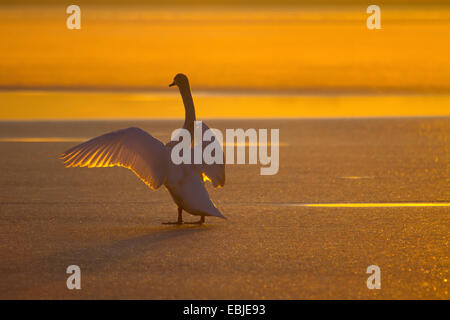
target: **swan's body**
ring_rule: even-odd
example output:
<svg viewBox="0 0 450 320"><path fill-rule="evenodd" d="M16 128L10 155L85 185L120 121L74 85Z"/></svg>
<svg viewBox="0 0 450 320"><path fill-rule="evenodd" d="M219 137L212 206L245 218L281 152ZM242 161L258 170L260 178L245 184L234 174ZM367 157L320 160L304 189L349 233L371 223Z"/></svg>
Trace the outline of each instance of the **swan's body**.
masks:
<svg viewBox="0 0 450 320"><path fill-rule="evenodd" d="M176 224L182 224L182 210L194 215L202 216L198 223L203 223L206 216L213 216L225 218L211 201L204 184L206 180L210 180L215 187L223 186L225 182L225 169L224 164L185 164L175 165L171 160L170 154L175 142L171 141L165 145L145 131L135 127L131 127L102 135L74 147L62 154L61 158L67 167L106 167L121 166L130 169L147 185L152 189L157 189L164 184L178 207L178 219ZM171 85L178 85L186 111L185 123L183 127L191 132L191 137L193 137L195 114L194 106L187 77L179 73ZM208 130L207 126L203 123L203 131Z"/></svg>

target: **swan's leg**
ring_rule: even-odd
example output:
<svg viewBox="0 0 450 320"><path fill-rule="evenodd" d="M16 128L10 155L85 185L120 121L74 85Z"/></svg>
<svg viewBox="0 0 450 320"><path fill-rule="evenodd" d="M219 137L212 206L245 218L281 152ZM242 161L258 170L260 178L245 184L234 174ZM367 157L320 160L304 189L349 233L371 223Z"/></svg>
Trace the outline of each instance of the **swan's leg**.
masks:
<svg viewBox="0 0 450 320"><path fill-rule="evenodd" d="M178 220L175 222L165 222L162 224L175 224L179 225L183 224L182 213L182 208L178 207Z"/></svg>
<svg viewBox="0 0 450 320"><path fill-rule="evenodd" d="M197 224L201 225L201 224L205 223L205 216L201 216L200 220L195 222L184 222L187 224Z"/></svg>

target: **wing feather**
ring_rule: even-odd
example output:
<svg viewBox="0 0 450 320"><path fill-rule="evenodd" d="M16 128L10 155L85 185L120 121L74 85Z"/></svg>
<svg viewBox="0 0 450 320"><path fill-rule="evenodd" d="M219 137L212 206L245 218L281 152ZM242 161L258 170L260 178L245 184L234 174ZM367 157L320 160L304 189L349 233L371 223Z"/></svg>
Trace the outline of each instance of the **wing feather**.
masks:
<svg viewBox="0 0 450 320"><path fill-rule="evenodd" d="M204 182L209 181L213 184L214 187L223 187L225 183L225 158L223 157L223 161L221 164L217 163L209 164L203 163L194 165L197 172L201 175ZM203 141L202 151L213 141ZM210 129L203 121L202 125L202 129L203 133L202 134L206 131ZM223 150L221 146L221 151L223 155ZM214 134L214 139L218 139L217 138ZM194 152L192 149L192 155Z"/></svg>
<svg viewBox="0 0 450 320"><path fill-rule="evenodd" d="M164 145L158 140L146 132L138 128L133 127L108 133L85 142L74 147L63 153L60 157L64 163L66 167L87 167L91 168L120 166L127 168L134 172L138 177L152 189L157 189L163 184L167 176L168 160L168 153Z"/></svg>

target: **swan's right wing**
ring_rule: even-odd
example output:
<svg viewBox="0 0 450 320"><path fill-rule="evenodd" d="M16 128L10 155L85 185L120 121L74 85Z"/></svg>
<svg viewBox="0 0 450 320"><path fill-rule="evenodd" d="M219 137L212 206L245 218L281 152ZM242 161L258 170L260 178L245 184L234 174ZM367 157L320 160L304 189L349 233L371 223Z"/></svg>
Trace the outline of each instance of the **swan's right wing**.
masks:
<svg viewBox="0 0 450 320"><path fill-rule="evenodd" d="M158 140L146 132L138 128L131 127L102 135L74 147L63 153L61 157L66 167L108 167L119 166L127 168L131 170L145 183L152 189L157 189L163 184L167 176L168 164L168 152L163 144Z"/></svg>

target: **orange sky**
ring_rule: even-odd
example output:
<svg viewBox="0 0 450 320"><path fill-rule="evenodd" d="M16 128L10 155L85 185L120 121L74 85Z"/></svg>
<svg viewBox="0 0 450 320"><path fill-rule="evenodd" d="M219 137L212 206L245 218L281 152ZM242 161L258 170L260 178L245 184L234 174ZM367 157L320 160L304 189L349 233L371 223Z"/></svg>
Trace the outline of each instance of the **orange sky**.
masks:
<svg viewBox="0 0 450 320"><path fill-rule="evenodd" d="M176 73L183 72L190 78L197 107L204 117L244 117L450 115L450 41L446 41L450 31L450 7L382 7L382 30L368 30L365 23L368 16L363 7L232 8L167 8L100 6L82 6L82 30L67 30L65 6L17 7L0 7L0 88L0 119L123 118L155 118L183 117L184 113L177 92L167 87ZM96 90L121 90L112 94ZM78 89L73 91L53 91L55 89ZM27 92L8 89L33 89ZM277 93L289 93L281 98ZM216 97L207 93L216 91Z"/></svg>
<svg viewBox="0 0 450 320"><path fill-rule="evenodd" d="M65 25L67 15L64 6L45 7L0 7L0 87L36 87L41 88L64 87L164 89L176 73L183 72L190 77L196 89L228 90L233 89L305 91L309 90L423 92L450 92L450 41L445 41L450 31L450 9L446 7L382 8L382 30L367 30L365 20L368 15L362 7L275 9L183 9L177 8L155 9L148 7L82 7L82 30L68 30Z"/></svg>

